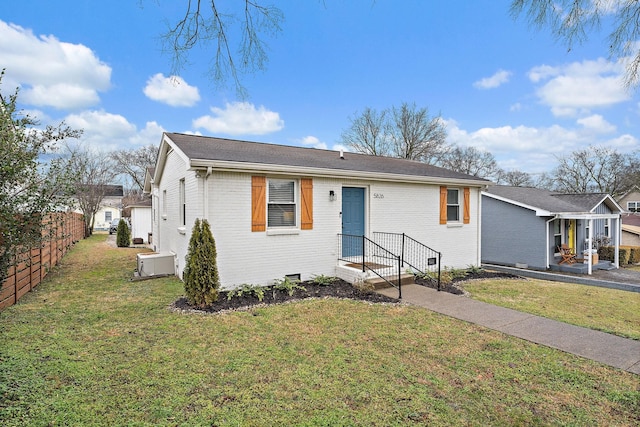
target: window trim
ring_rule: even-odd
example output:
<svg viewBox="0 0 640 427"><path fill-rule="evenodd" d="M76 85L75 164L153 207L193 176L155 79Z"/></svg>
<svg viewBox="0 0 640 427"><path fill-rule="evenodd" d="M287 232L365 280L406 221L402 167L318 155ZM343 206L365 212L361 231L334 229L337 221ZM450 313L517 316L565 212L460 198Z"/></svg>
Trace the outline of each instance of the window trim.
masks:
<svg viewBox="0 0 640 427"><path fill-rule="evenodd" d="M627 211L632 212L640 212L640 202L638 201L628 201L627 204Z"/></svg>
<svg viewBox="0 0 640 427"><path fill-rule="evenodd" d="M447 221L448 224L456 224L462 222L461 220L460 209L461 205L460 200L460 189L456 187L451 188L447 187L446 213ZM449 214L449 207L456 207L456 219L450 219ZM455 190L456 194L457 203L450 203L449 196L450 192L454 192Z"/></svg>
<svg viewBox="0 0 640 427"><path fill-rule="evenodd" d="M300 197L299 193L300 189L300 184L298 179L290 178L266 178L266 193L265 197L266 205L266 230L300 230L300 210L299 212ZM293 225L271 225L269 222L269 210L272 205L282 205L293 206ZM270 202L270 182L293 182L293 202Z"/></svg>
<svg viewBox="0 0 640 427"><path fill-rule="evenodd" d="M185 178L179 179L179 225L184 227L186 224L186 187Z"/></svg>

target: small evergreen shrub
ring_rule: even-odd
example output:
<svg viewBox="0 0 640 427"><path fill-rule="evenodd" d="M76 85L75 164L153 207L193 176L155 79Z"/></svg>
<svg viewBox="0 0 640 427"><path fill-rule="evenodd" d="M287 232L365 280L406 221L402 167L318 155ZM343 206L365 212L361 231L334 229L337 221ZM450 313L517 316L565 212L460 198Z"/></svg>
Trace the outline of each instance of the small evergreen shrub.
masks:
<svg viewBox="0 0 640 427"><path fill-rule="evenodd" d="M217 255L215 241L210 229L209 223L205 220L196 219L192 232L189 244L188 252L185 259L186 263L183 275L186 296L189 303L195 306L202 307L209 305L218 300L220 283L217 266Z"/></svg>
<svg viewBox="0 0 640 427"><path fill-rule="evenodd" d="M127 223L124 219L120 219L117 230L116 239L116 243L118 247L129 247L131 239L131 233L129 227Z"/></svg>

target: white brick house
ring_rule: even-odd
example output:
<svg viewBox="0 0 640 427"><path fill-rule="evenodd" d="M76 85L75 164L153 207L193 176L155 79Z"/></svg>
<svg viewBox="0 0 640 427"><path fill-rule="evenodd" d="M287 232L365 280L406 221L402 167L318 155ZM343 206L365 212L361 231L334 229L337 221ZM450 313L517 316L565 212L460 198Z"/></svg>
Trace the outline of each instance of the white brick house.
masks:
<svg viewBox="0 0 640 427"><path fill-rule="evenodd" d="M148 177L144 190L153 196L153 245L157 251L175 253L176 273L182 277L191 230L196 218L208 219L217 245L217 262L223 288L232 288L244 283L266 285L286 275L298 275L303 281L315 275L337 275L341 248L340 233L371 236L376 232L404 233L442 253L441 266L461 268L480 264L480 193L490 181L413 161L331 151L172 133L164 133L160 144L158 160L153 175Z"/></svg>

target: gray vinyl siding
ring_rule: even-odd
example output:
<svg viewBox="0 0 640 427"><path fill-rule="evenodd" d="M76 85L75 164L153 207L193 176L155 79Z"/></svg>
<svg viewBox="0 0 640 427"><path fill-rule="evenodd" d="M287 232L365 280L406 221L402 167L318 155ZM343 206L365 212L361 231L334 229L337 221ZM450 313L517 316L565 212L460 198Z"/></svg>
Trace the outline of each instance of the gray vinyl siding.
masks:
<svg viewBox="0 0 640 427"><path fill-rule="evenodd" d="M545 222L546 218L536 217L534 211L520 207L488 197L483 197L482 204L482 215L481 222L482 226L481 253L482 262L501 265L512 266L516 264L527 264L529 268L546 270L546 241Z"/></svg>

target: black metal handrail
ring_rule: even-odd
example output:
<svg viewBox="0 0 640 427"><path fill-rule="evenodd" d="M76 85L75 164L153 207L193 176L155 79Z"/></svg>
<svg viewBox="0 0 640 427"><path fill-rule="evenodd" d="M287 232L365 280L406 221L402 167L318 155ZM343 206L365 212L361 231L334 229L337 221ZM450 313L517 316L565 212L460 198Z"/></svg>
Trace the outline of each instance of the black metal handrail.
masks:
<svg viewBox="0 0 640 427"><path fill-rule="evenodd" d="M358 235L338 234L338 259L349 263L358 265L362 268L362 272L371 271L391 286L398 289L398 299L402 298L401 282L402 266L402 261L400 256L395 254L373 241L362 235ZM393 271L397 269L398 281L397 286L387 278L389 275L384 275L384 271ZM390 266L386 265L391 260L396 266Z"/></svg>
<svg viewBox="0 0 640 427"><path fill-rule="evenodd" d="M442 253L431 248L403 233L373 232L373 239L379 245L401 255L402 266L407 266L423 275L430 273L437 274L437 289L440 290L441 286L441 263Z"/></svg>

